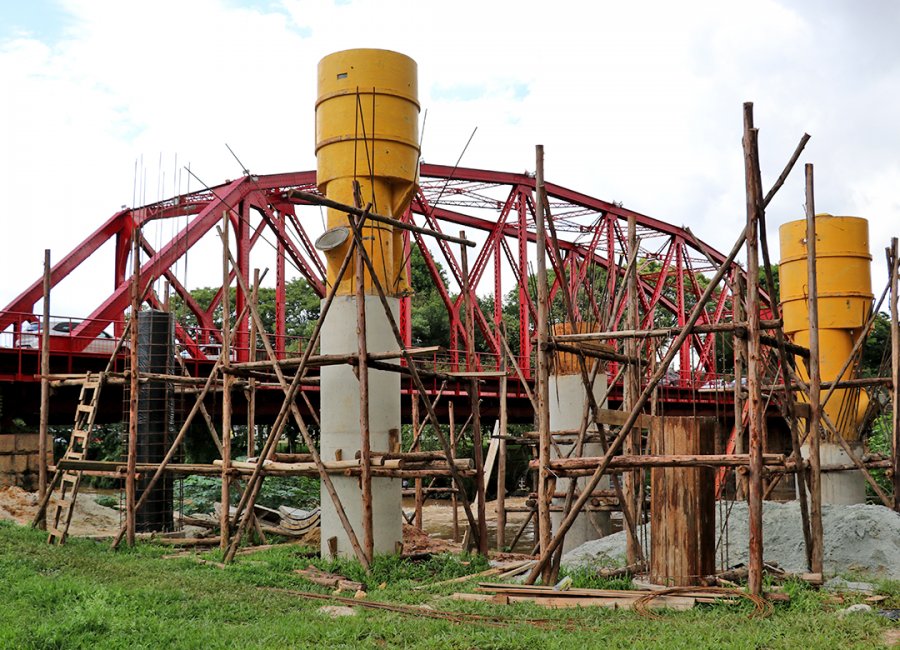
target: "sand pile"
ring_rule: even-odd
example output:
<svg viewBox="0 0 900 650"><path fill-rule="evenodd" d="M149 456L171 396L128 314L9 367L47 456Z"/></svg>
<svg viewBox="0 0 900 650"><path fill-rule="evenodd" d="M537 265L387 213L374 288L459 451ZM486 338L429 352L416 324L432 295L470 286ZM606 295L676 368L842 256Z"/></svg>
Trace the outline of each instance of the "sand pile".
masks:
<svg viewBox="0 0 900 650"><path fill-rule="evenodd" d="M99 505L96 501L94 495L82 490L78 494L68 534L77 536L98 535L113 535L117 533L121 524L119 512L115 509ZM38 500L37 493L29 492L15 486L2 486L0 490L0 520L11 520L21 525L29 525L37 511ZM56 503L59 493L58 489L52 498L51 505ZM48 517L52 511L48 507Z"/></svg>
<svg viewBox="0 0 900 650"><path fill-rule="evenodd" d="M900 515L881 505L860 505L846 506L823 506L824 548L824 568L826 573L833 574L851 571L861 571L900 580ZM763 515L764 560L777 562L784 569L794 572L807 571L799 506L797 502L779 503L765 501ZM624 563L626 548L626 532L620 532L599 540L590 541L563 556L562 563L567 566L599 566ZM717 533L718 544L725 545L728 565L746 564L748 560L748 511L746 502L734 503L728 518L727 545L724 537ZM716 555L717 566L721 563L721 545ZM717 507L717 529L722 514Z"/></svg>

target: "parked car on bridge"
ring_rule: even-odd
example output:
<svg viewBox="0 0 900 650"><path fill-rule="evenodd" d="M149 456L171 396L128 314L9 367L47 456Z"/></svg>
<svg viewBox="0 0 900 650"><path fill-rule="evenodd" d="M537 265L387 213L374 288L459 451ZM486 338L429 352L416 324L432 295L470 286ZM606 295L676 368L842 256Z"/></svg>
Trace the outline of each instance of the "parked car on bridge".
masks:
<svg viewBox="0 0 900 650"><path fill-rule="evenodd" d="M40 322L23 323L22 330L18 345L23 348L38 349L40 345L42 327ZM114 351L116 344L116 339L105 331L101 331L82 351L89 353L110 354ZM71 333L82 320L64 320L51 323L50 336L55 337L72 337Z"/></svg>

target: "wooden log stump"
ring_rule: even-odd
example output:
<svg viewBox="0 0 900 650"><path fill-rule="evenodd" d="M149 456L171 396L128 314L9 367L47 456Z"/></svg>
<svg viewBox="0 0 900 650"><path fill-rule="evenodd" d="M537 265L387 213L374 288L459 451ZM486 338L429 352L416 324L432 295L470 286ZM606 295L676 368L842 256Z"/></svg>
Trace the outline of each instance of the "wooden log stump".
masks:
<svg viewBox="0 0 900 650"><path fill-rule="evenodd" d="M701 584L701 578L715 571L715 470L710 467L662 467L651 469L651 528L650 579L652 583L670 586L693 586ZM651 427L650 445L652 454L712 454L714 450L715 418L666 417L653 420Z"/></svg>

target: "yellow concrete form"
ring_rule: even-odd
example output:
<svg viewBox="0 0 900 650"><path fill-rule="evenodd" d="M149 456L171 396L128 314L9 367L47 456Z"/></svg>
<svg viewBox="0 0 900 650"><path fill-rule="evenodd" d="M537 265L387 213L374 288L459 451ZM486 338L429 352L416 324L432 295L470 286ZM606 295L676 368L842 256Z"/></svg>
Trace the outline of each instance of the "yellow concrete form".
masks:
<svg viewBox="0 0 900 650"><path fill-rule="evenodd" d="M417 66L414 60L396 52L372 49L355 49L334 53L322 59L318 67L318 95L316 106L317 183L320 191L330 199L354 206L354 179L359 183L362 208L372 203L372 210L378 214L400 218L408 207L417 187L419 151L418 132ZM409 290L403 262L402 231L370 221L363 234L366 248L375 266L379 280L390 294L399 295ZM349 245L349 240L326 252L328 281L332 284ZM347 226L347 214L328 208L327 225L329 230ZM354 272L347 272L338 290L339 294L348 295L354 293ZM375 293L366 273L366 293Z"/></svg>
<svg viewBox="0 0 900 650"><path fill-rule="evenodd" d="M834 381L859 336L864 335L863 328L871 311L872 301L868 223L866 219L855 217L838 217L822 214L815 217L821 380ZM780 227L781 260L779 269L782 312L785 332L792 341L802 346L809 346L808 288L806 219L786 223ZM847 441L854 441L858 439L857 428L868 402L865 392L857 389L837 389L826 406L825 411ZM800 374L807 379L806 367L800 363ZM840 379L851 378L852 367Z"/></svg>

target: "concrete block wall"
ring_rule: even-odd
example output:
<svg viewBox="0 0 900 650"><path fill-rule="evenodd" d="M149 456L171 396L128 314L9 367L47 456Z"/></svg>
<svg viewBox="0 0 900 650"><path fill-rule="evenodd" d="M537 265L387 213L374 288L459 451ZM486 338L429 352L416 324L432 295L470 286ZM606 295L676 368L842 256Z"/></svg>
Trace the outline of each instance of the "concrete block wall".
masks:
<svg viewBox="0 0 900 650"><path fill-rule="evenodd" d="M39 433L17 433L15 434L0 434L0 486L16 486L31 491L36 490L38 485L39 463ZM53 464L53 452L52 437L47 435L47 465Z"/></svg>

